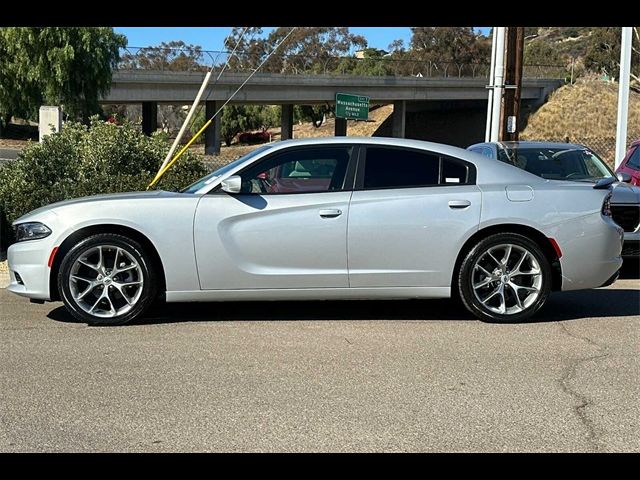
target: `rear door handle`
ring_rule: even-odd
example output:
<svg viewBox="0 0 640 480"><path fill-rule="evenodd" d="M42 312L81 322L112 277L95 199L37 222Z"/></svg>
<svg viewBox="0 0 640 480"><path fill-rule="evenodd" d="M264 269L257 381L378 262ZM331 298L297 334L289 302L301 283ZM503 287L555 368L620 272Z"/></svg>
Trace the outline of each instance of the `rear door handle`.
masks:
<svg viewBox="0 0 640 480"><path fill-rule="evenodd" d="M469 207L471 204L471 202L467 200L452 200L448 202L448 206L453 209L463 209Z"/></svg>
<svg viewBox="0 0 640 480"><path fill-rule="evenodd" d="M340 216L343 212L339 209L323 209L319 211L319 213L320 217L325 218L334 218Z"/></svg>

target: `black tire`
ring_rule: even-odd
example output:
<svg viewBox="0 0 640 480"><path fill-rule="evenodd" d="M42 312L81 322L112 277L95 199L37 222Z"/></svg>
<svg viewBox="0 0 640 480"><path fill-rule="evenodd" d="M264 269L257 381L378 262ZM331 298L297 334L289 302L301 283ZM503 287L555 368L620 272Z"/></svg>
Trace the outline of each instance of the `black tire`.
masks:
<svg viewBox="0 0 640 480"><path fill-rule="evenodd" d="M526 321L543 306L551 290L552 278L552 272L550 264L539 245L532 240L522 235L514 233L499 233L480 240L466 255L460 267L458 278L458 287L459 295L464 305L470 312L481 320L488 322L515 323ZM541 275L541 283L536 287L540 289L537 297L532 297L531 303L518 312L501 314L496 312L479 300L474 292L473 281L473 271L477 261L485 255L487 251L493 247L497 247L504 244L509 244L524 249L532 255L539 266ZM509 299L513 303L517 302L525 305L520 298L516 299L514 295L520 295L512 288L504 284L507 301L503 300L506 307ZM486 286L487 289L500 286L500 279ZM489 277L485 276L486 281Z"/></svg>
<svg viewBox="0 0 640 480"><path fill-rule="evenodd" d="M62 301L70 313L77 319L93 326L110 326L121 325L133 321L144 314L157 297L157 278L153 263L142 245L130 238L118 234L104 233L90 236L77 243L65 256L61 264L58 275L57 282ZM85 311L74 298L69 283L72 268L78 259L89 250L99 246L113 246L118 247L134 258L142 273L142 290L137 300L129 310L122 314L109 317L104 317L93 315ZM100 288L113 288L109 286ZM115 295L125 298L116 293ZM109 302L113 307L113 303Z"/></svg>

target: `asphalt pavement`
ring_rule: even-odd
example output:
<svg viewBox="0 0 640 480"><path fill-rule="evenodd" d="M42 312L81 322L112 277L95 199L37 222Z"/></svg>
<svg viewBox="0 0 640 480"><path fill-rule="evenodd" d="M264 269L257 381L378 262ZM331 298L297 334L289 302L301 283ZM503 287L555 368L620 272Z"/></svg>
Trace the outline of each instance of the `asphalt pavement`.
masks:
<svg viewBox="0 0 640 480"><path fill-rule="evenodd" d="M89 327L72 319L59 303L35 305L0 288L0 452L101 451L105 452L280 451L557 452L640 452L640 276L635 268L609 288L553 294L533 322L522 324L487 324L476 320L453 301L388 301L174 304L159 308L137 324L113 328Z"/></svg>

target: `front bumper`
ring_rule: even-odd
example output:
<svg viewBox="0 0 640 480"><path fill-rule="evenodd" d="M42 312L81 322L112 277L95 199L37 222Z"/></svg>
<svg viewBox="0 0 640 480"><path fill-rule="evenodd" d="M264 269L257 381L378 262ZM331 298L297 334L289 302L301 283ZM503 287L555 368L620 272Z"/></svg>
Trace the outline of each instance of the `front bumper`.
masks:
<svg viewBox="0 0 640 480"><path fill-rule="evenodd" d="M53 247L48 237L41 240L34 240L17 243L10 246L8 250L7 256L9 271L10 283L7 289L11 292L21 296L39 300L50 300L50 292L49 286L50 270L48 264L49 256Z"/></svg>

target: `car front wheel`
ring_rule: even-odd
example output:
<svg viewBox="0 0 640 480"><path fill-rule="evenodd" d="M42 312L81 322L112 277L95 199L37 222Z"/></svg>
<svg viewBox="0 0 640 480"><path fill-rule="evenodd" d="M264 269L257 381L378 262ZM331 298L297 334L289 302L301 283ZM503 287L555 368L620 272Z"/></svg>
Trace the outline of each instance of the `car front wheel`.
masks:
<svg viewBox="0 0 640 480"><path fill-rule="evenodd" d="M503 233L493 235L482 240L467 254L461 265L458 282L458 286L461 298L467 309L482 320L493 322L520 322L528 319L542 307L548 296L551 289L551 268L549 262L537 243L522 235L513 233Z"/></svg>
<svg viewBox="0 0 640 480"><path fill-rule="evenodd" d="M120 325L131 321L142 315L153 301L156 295L156 280L153 265L143 247L137 242L124 236L115 234L97 234L80 241L64 256L58 276L58 286L63 302L73 316L92 325Z"/></svg>

